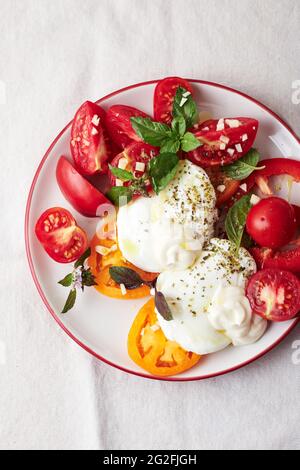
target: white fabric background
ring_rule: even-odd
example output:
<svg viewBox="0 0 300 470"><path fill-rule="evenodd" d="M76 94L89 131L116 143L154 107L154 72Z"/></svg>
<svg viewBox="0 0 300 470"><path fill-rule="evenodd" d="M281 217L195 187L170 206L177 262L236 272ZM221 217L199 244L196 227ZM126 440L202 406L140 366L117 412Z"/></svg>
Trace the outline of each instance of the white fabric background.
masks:
<svg viewBox="0 0 300 470"><path fill-rule="evenodd" d="M216 81L236 87L260 99L284 117L296 131L300 132L299 107L291 103L292 82L300 78L300 4L297 0L121 0L0 0L0 96L2 100L0 107L1 202L0 313L0 447L12 449L205 449L300 449L299 423L300 367L292 364L292 342L300 338L299 328L271 354L246 368L224 377L196 383L162 383L129 376L95 360L77 346L59 329L46 310L31 280L24 249L23 224L26 197L36 168L48 145L71 117L78 106L87 98L95 100L109 92L132 83L173 74ZM3 102L4 84L7 103Z"/></svg>

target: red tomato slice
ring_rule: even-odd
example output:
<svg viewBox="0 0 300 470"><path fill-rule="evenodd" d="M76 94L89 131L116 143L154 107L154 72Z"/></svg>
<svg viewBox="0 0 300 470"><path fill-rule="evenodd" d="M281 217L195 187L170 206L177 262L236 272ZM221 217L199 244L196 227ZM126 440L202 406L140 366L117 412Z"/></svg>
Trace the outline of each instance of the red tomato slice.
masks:
<svg viewBox="0 0 300 470"><path fill-rule="evenodd" d="M36 224L35 231L37 237L50 257L56 261L62 263L69 263L74 261L80 257L86 250L88 246L88 242L86 233L81 228L76 225L76 222L70 212L65 209L59 207L55 207L47 210L41 215Z"/></svg>
<svg viewBox="0 0 300 470"><path fill-rule="evenodd" d="M109 200L77 171L69 161L63 156L58 161L56 172L56 176L58 184L64 196L73 207L80 213L89 217L96 217L98 207L104 204L112 204Z"/></svg>
<svg viewBox="0 0 300 470"><path fill-rule="evenodd" d="M263 164L264 168L258 172L254 172L247 178L246 182L248 191L250 191L254 186L258 186L266 196L273 194L268 185L268 181L272 176L287 175L291 177L295 182L300 182L300 162L296 160L285 158L274 158L263 160Z"/></svg>
<svg viewBox="0 0 300 470"><path fill-rule="evenodd" d="M184 88L191 93L194 93L191 84L187 80L177 77L167 77L166 79L160 80L156 86L154 93L154 120L170 124L172 120L172 114L174 98L178 87Z"/></svg>
<svg viewBox="0 0 300 470"><path fill-rule="evenodd" d="M203 145L192 151L187 153L187 158L197 165L204 167L225 165L231 163L245 155L252 147L256 136L259 124L257 120L243 117L235 118L224 118L224 120L210 120L196 126L194 132L196 137Z"/></svg>
<svg viewBox="0 0 300 470"><path fill-rule="evenodd" d="M143 142L138 143L134 143L125 148L123 151L112 160L111 165L115 167L124 169L133 173L136 178L141 178L144 174L148 163L151 159L159 154L159 149ZM116 177L110 172L111 183L114 187L116 184ZM144 165L144 171L135 168L137 163L140 163ZM131 186L131 181L122 183L125 186ZM151 189L151 185L150 183L145 186L149 192Z"/></svg>
<svg viewBox="0 0 300 470"><path fill-rule="evenodd" d="M123 149L134 141L139 142L143 140L139 137L137 135L132 127L130 120L131 117L150 117L142 111L132 107L123 105L114 105L107 111L106 120L106 126L110 137L115 144L121 149Z"/></svg>
<svg viewBox="0 0 300 470"><path fill-rule="evenodd" d="M300 309L300 284L298 278L288 271L272 269L266 269L258 272L251 277L246 289L246 294L250 303L253 312L268 320L279 322L290 320L296 316Z"/></svg>
<svg viewBox="0 0 300 470"><path fill-rule="evenodd" d="M71 152L76 166L83 175L90 175L102 172L106 170L106 162L110 155L110 151L106 131L104 127L105 123L105 111L99 106L91 102L87 101L78 110L74 118L71 130Z"/></svg>

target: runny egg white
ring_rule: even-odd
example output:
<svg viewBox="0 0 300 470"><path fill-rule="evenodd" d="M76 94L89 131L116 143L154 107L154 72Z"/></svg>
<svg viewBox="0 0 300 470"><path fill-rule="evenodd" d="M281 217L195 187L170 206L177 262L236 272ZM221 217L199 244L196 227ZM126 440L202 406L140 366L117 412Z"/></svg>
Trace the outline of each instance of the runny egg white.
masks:
<svg viewBox="0 0 300 470"><path fill-rule="evenodd" d="M205 171L187 160L180 161L177 175L159 195L150 198L142 197L120 208L117 219L118 243L124 257L134 265L148 272L161 272L171 269L185 269L193 265L196 259L200 254L204 244L212 237L214 224L216 219L216 197L214 189Z"/></svg>
<svg viewBox="0 0 300 470"><path fill-rule="evenodd" d="M245 284L247 280L256 270L256 263L246 249L240 248L237 255L234 245L229 240L212 239L192 267L179 271L169 270L160 274L157 281L157 290L163 293L170 308L173 317L172 321L166 321L157 311L159 323L166 337L177 342L185 349L201 355L215 352L223 349L232 343L236 345L248 344L259 339L265 331L267 322L261 318L252 314L250 306L245 294Z"/></svg>

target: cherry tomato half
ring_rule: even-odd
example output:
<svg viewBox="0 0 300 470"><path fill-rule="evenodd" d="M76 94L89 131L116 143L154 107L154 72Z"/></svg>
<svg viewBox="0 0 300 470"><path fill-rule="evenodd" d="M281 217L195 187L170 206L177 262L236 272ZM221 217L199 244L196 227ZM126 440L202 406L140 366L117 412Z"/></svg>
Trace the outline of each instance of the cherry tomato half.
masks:
<svg viewBox="0 0 300 470"><path fill-rule="evenodd" d="M255 140L259 124L257 120L243 117L235 118L224 118L224 120L209 120L195 127L194 134L202 145L196 149L187 153L187 158L197 165L205 167L225 165L231 163L245 155L251 148Z"/></svg>
<svg viewBox="0 0 300 470"><path fill-rule="evenodd" d="M154 93L154 120L170 124L172 120L172 116L173 104L177 89L181 87L193 94L193 90L191 84L187 80L177 77L167 77L157 83Z"/></svg>
<svg viewBox="0 0 300 470"><path fill-rule="evenodd" d="M115 105L108 109L106 117L106 126L110 137L115 144L121 149L123 149L134 141L141 142L142 140L136 133L132 127L130 120L131 117L150 117L142 111L132 107L123 105Z"/></svg>
<svg viewBox="0 0 300 470"><path fill-rule="evenodd" d="M217 198L217 202L216 204L218 208L225 203L233 197L239 189L241 182L237 180L234 180L226 175L220 168L216 167L210 167L205 170L208 175L213 186L214 186Z"/></svg>
<svg viewBox="0 0 300 470"><path fill-rule="evenodd" d="M300 284L298 278L293 274L287 271L272 269L266 269L258 272L251 277L246 288L246 294L250 303L251 307L255 313L268 320L279 322L290 320L296 316L300 309Z"/></svg>
<svg viewBox="0 0 300 470"><path fill-rule="evenodd" d="M105 128L105 111L99 106L91 102L87 101L78 110L74 118L71 130L71 152L76 166L83 175L90 175L102 172L106 170L106 162L110 156L110 150L107 136Z"/></svg>
<svg viewBox="0 0 300 470"><path fill-rule="evenodd" d="M178 374L189 369L199 362L201 356L191 352L188 352L181 348L178 343L168 340L162 331L157 325L157 317L155 311L154 299L151 299L144 305L137 315L131 327L128 337L128 354L133 361L142 368L154 375L161 376L170 376Z"/></svg>
<svg viewBox="0 0 300 470"><path fill-rule="evenodd" d="M246 227L248 233L254 240L257 243L261 246L274 249L279 248L289 243L295 234L296 230L296 221L294 208L284 199L277 197L269 197L262 200L252 207L247 216Z"/></svg>
<svg viewBox="0 0 300 470"><path fill-rule="evenodd" d="M58 184L64 196L73 207L80 213L89 217L96 217L98 207L104 204L112 204L109 200L77 171L69 161L63 156L58 161L56 172L56 176Z"/></svg>
<svg viewBox="0 0 300 470"><path fill-rule="evenodd" d="M120 168L132 172L136 178L141 178L144 174L148 163L151 159L159 154L159 149L143 142L133 143L128 146L118 155L112 160L111 165L114 167ZM114 186L116 185L116 178L110 171L111 184ZM149 184L146 184L146 189L151 192L151 185L149 181ZM125 186L129 186L133 183L130 181L122 183Z"/></svg>
<svg viewBox="0 0 300 470"><path fill-rule="evenodd" d="M81 228L76 225L76 221L68 210L58 207L54 207L45 211L38 220L35 227L35 232L38 239L43 246L45 250L51 258L60 263L69 263L74 261L80 257L86 250L88 246L88 242L86 233Z"/></svg>

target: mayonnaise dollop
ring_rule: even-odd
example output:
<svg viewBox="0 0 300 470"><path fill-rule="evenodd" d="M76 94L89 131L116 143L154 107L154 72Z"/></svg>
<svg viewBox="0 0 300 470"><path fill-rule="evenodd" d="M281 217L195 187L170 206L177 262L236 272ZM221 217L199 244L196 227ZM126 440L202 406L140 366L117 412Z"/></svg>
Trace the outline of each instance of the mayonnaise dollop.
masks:
<svg viewBox="0 0 300 470"><path fill-rule="evenodd" d="M241 285L228 285L220 284L217 288L208 311L208 319L211 325L218 331L224 331L225 335L230 338L234 346L239 346L251 344L257 341L265 333L267 326L267 321L260 317L252 313L250 303L245 295L245 291L242 280Z"/></svg>

